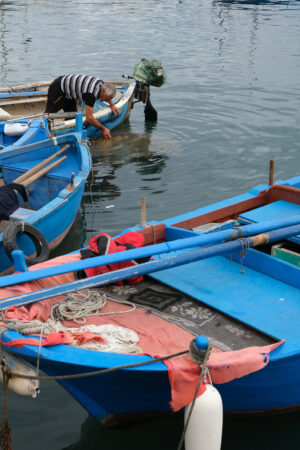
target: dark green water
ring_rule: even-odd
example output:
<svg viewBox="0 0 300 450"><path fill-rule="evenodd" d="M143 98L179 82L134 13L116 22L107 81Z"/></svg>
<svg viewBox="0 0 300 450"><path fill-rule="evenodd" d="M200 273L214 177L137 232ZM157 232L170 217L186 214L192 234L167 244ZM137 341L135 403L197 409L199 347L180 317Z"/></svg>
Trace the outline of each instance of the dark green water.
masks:
<svg viewBox="0 0 300 450"><path fill-rule="evenodd" d="M134 65L143 57L158 58L166 65L168 78L166 86L152 89L151 101L158 112L158 122L153 126L145 124L142 105L136 104L129 122L112 133L123 138L104 147L100 142L92 143L94 182L87 185L79 216L70 233L57 252L71 251L81 246L98 230L114 234L140 221L140 196L146 196L148 221L164 218L249 190L252 186L267 182L269 159L275 159L275 176L277 180L299 175L300 161L300 87L300 3L296 1L270 1L156 0L111 0L67 0L59 2L54 0L0 1L0 86L50 79L64 73L86 73L108 79L120 79L123 73L132 74ZM157 421L132 430L102 431L79 405L57 383L42 383L41 395L35 400L9 394L9 422L12 432L14 450L112 449L153 449L176 450L183 424L180 418ZM225 418L222 450L299 449L299 413L265 418Z"/></svg>

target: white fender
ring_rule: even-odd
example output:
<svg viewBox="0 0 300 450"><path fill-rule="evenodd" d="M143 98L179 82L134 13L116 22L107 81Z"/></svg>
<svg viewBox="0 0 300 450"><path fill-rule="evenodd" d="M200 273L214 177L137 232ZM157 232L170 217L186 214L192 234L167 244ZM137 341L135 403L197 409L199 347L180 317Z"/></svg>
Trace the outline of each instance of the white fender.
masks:
<svg viewBox="0 0 300 450"><path fill-rule="evenodd" d="M0 121L6 121L12 118L11 114L10 114L2 108L0 108Z"/></svg>
<svg viewBox="0 0 300 450"><path fill-rule="evenodd" d="M24 123L8 123L4 125L4 134L8 136L20 136L24 134L28 129L28 125Z"/></svg>
<svg viewBox="0 0 300 450"><path fill-rule="evenodd" d="M32 380L24 378L13 376L9 381L8 387L12 390L18 394L23 395L30 395L35 399L39 391L39 380ZM10 368L12 372L24 375L36 376L36 370L29 364L23 360L3 350L4 357L7 364ZM0 369L0 380L3 384L3 373Z"/></svg>
<svg viewBox="0 0 300 450"><path fill-rule="evenodd" d="M214 386L207 384L206 386L206 390L201 396L196 399L194 406L186 432L185 439L185 450L220 450L221 448L223 421L223 408L221 396L218 391ZM184 419L187 420L191 405L188 405L185 409Z"/></svg>

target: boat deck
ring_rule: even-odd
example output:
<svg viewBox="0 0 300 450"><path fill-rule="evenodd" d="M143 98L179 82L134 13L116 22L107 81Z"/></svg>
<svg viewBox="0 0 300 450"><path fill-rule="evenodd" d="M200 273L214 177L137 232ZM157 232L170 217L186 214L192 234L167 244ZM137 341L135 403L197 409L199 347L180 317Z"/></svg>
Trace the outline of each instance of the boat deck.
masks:
<svg viewBox="0 0 300 450"><path fill-rule="evenodd" d="M128 295L117 295L109 291L108 295L119 300L127 300L150 311L152 313L177 325L195 335L206 335L209 339L212 345L223 351L228 351L237 350L251 346L264 346L277 341L273 338L255 330L249 326L240 322L208 305L198 301L186 294L182 292L169 287L155 280L154 277L145 277L142 282L134 286L135 293Z"/></svg>

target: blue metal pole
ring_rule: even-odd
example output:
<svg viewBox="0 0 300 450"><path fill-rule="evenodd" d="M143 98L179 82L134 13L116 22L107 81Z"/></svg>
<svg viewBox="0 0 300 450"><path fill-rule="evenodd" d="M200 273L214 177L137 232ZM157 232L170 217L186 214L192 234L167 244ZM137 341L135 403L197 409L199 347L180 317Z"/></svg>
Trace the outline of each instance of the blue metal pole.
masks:
<svg viewBox="0 0 300 450"><path fill-rule="evenodd" d="M239 238L253 235L296 224L300 224L300 216L293 216L288 218L272 221L268 221L244 226L237 229L232 229L214 232L203 235L195 235L195 237L180 239L163 243L106 255L57 266L16 274L6 276L0 278L0 287L3 287L15 284L76 271L104 265L112 264L125 261L137 259L184 249L214 244L225 241L230 241Z"/></svg>
<svg viewBox="0 0 300 450"><path fill-rule="evenodd" d="M163 259L154 260L143 264L132 266L127 268L64 284L36 291L13 297L0 300L0 310L11 306L22 305L70 293L75 291L99 287L132 277L139 276L167 269L220 255L227 254L242 249L281 240L295 235L300 234L300 224L293 226L284 228L256 236L245 238L208 247L198 249L188 252L184 252L176 255L172 255Z"/></svg>

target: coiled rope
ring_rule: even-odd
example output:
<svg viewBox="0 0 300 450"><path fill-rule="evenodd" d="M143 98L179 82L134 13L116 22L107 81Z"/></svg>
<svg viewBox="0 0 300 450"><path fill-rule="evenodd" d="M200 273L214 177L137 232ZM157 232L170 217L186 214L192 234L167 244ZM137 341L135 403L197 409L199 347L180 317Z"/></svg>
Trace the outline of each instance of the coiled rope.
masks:
<svg viewBox="0 0 300 450"><path fill-rule="evenodd" d="M95 290L87 290L73 293L68 295L66 299L54 304L51 311L51 318L55 321L59 321L63 322L67 320L73 321L80 324L86 322L85 316L98 316L120 314L128 313L134 311L136 307L134 303L125 300L119 301L115 299L111 299L111 301L131 306L131 308L125 311L105 312L98 312L107 304L107 298L105 293Z"/></svg>

